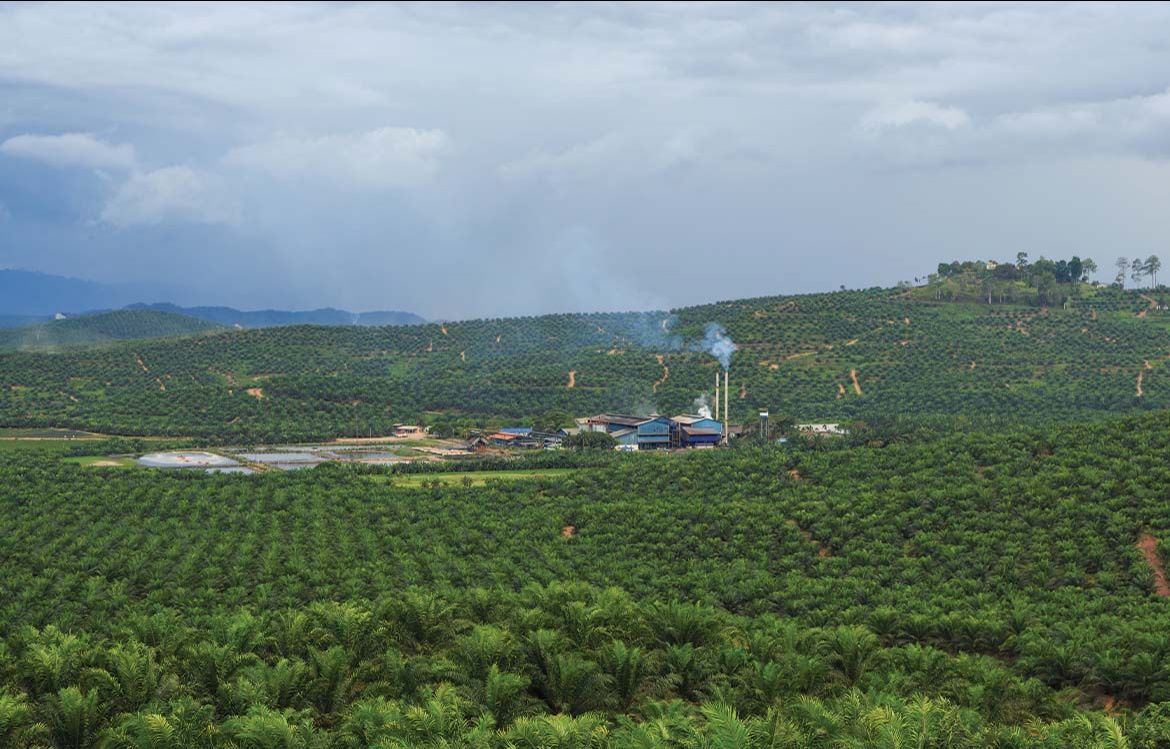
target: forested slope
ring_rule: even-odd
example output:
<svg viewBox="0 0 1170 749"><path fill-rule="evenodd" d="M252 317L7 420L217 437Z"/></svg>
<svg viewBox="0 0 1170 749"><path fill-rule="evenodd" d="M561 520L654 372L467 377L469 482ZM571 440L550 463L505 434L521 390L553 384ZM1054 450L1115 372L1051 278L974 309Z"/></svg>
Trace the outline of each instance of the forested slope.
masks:
<svg viewBox="0 0 1170 749"><path fill-rule="evenodd" d="M599 411L674 412L694 409L693 399L710 390L718 364L710 355L693 350L707 323L721 323L740 347L731 360L732 420L752 420L759 407L801 421L868 419L896 415L977 417L995 415L1052 422L1170 406L1170 318L1161 296L1100 289L1060 309L923 300L900 290L878 290L738 300L662 313L561 315L380 328L297 327L227 332L183 340L133 342L97 351L0 354L0 424L16 426L60 425L116 432L200 435L229 439L314 437L385 432L396 421L414 420L427 410L522 419L554 408L576 415Z"/></svg>
<svg viewBox="0 0 1170 749"><path fill-rule="evenodd" d="M680 455L609 455L602 465L554 479L409 488L383 470L334 468L247 477L80 468L37 453L11 453L0 465L0 633L0 727L7 746L92 746L98 736L125 747L377 747L397 745L556 746L1119 746L1123 729L1134 747L1157 747L1170 733L1169 612L1137 540L1170 538L1170 415L1156 414L1092 425L953 436L880 448L745 449Z"/></svg>
<svg viewBox="0 0 1170 749"><path fill-rule="evenodd" d="M52 351L70 347L87 346L125 340L184 336L219 328L216 323L170 312L143 310L118 310L74 317L0 331L0 350L9 349Z"/></svg>

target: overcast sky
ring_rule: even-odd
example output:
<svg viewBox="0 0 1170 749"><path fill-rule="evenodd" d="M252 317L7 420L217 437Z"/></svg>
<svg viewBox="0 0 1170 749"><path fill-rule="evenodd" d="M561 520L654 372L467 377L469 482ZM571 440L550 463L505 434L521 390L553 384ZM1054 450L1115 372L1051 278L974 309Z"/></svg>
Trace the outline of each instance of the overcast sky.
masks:
<svg viewBox="0 0 1170 749"><path fill-rule="evenodd" d="M190 289L178 302L295 308L406 309L431 317L503 316L554 311L656 308L747 296L884 285L926 274L941 260L1078 254L1095 258L1105 274L1116 256L1170 252L1170 4L748 5L731 4L127 5L15 4L0 5L0 264L100 280L158 281Z"/></svg>

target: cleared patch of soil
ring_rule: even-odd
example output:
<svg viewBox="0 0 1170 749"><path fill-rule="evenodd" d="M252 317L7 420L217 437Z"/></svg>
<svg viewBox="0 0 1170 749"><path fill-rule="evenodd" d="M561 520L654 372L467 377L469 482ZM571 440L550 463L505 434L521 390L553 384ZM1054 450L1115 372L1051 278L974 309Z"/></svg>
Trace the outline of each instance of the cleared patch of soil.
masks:
<svg viewBox="0 0 1170 749"><path fill-rule="evenodd" d="M150 371L142 358L139 354L135 353L135 357L137 364L142 370L142 371L147 373Z"/></svg>
<svg viewBox="0 0 1170 749"><path fill-rule="evenodd" d="M1142 554L1145 561L1154 575L1155 591L1159 597L1170 597L1170 584L1167 580L1163 565L1157 553L1157 539L1149 533L1143 533L1137 541L1136 546Z"/></svg>
<svg viewBox="0 0 1170 749"><path fill-rule="evenodd" d="M465 362L466 360L466 354L465 350L460 352L460 355L461 361Z"/></svg>
<svg viewBox="0 0 1170 749"><path fill-rule="evenodd" d="M91 467L119 467L120 465L117 461L109 460L98 460L90 464Z"/></svg>
<svg viewBox="0 0 1170 749"><path fill-rule="evenodd" d="M1143 387L1142 387L1144 375L1144 370L1138 372L1136 384L1136 397L1143 397Z"/></svg>
<svg viewBox="0 0 1170 749"><path fill-rule="evenodd" d="M837 399L841 399L845 395L846 391L845 387L842 383L837 383L838 391L837 395Z"/></svg>
<svg viewBox="0 0 1170 749"><path fill-rule="evenodd" d="M572 538L576 534L576 530L575 526L571 525L567 525L562 528L561 535L564 538Z"/></svg>
<svg viewBox="0 0 1170 749"><path fill-rule="evenodd" d="M861 387L860 387L856 370L851 368L850 372L850 376L855 394L859 396L863 395Z"/></svg>
<svg viewBox="0 0 1170 749"><path fill-rule="evenodd" d="M567 388L571 389L575 388L576 384L575 380L576 370L570 370L568 374L568 379Z"/></svg>
<svg viewBox="0 0 1170 749"><path fill-rule="evenodd" d="M448 328L445 326L441 326L440 330L441 330L442 335L446 336L447 334L448 336Z"/></svg>
<svg viewBox="0 0 1170 749"><path fill-rule="evenodd" d="M255 387L253 388L249 388L245 390L246 394L259 400L263 400L265 396L262 388Z"/></svg>

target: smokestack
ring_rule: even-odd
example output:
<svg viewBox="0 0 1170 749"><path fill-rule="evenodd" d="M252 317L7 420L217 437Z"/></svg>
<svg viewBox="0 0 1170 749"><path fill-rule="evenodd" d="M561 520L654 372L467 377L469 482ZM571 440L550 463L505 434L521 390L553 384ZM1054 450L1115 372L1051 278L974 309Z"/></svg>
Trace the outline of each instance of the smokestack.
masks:
<svg viewBox="0 0 1170 749"><path fill-rule="evenodd" d="M723 398L723 429L724 433L723 438L723 442L727 444L729 437L728 410L729 373L724 369Z"/></svg>
<svg viewBox="0 0 1170 749"><path fill-rule="evenodd" d="M714 419L719 420L720 407L719 406L720 402L719 398L720 390L720 378L718 368L716 371L713 410Z"/></svg>

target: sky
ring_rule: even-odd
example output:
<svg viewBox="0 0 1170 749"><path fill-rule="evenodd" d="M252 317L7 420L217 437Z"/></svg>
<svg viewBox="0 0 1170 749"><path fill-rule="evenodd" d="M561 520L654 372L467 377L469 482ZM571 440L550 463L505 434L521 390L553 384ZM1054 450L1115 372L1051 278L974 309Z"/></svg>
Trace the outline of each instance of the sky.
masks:
<svg viewBox="0 0 1170 749"><path fill-rule="evenodd" d="M0 4L0 265L104 281L158 282L174 289L176 303L292 308L405 309L433 318L499 317L565 311L659 309L743 297L894 285L952 259L1089 256L1108 274L1115 258L1170 251L1170 4L720 4Z"/></svg>

